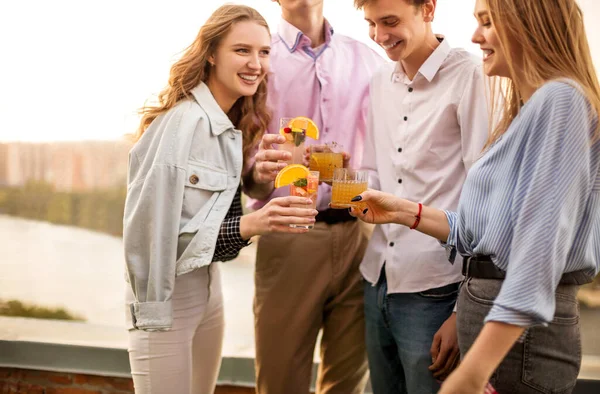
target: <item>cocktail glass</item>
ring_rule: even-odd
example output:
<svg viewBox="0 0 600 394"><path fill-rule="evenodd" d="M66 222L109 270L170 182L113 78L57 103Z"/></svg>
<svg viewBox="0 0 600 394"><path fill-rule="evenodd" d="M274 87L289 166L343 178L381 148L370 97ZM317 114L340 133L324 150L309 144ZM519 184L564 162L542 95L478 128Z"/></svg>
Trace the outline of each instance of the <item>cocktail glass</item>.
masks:
<svg viewBox="0 0 600 394"><path fill-rule="evenodd" d="M342 209L353 207L360 207L360 203L353 202L350 200L368 189L368 171L339 168L334 171L332 186L331 208Z"/></svg>
<svg viewBox="0 0 600 394"><path fill-rule="evenodd" d="M333 179L333 175L335 170L343 167L343 160L342 147L336 143L330 143L326 144L317 144L310 146L310 155L309 164L310 170L320 171L320 181L328 183L331 183Z"/></svg>
<svg viewBox="0 0 600 394"><path fill-rule="evenodd" d="M310 206L297 204L292 204L291 207L304 208L309 208L316 209L317 199L318 195L319 173L318 171L310 171L306 178L299 178L290 184L290 196L297 196L309 198L313 201ZM312 229L314 225L302 225L290 224L290 227L297 228L303 228Z"/></svg>
<svg viewBox="0 0 600 394"><path fill-rule="evenodd" d="M290 127L291 121L295 118L280 118L280 133L286 138L286 142L280 145L281 149L285 150L291 153L292 157L291 160L285 161L288 164L303 164L303 157L305 149L304 143L306 138L306 131L308 127L308 120L295 120L294 127Z"/></svg>

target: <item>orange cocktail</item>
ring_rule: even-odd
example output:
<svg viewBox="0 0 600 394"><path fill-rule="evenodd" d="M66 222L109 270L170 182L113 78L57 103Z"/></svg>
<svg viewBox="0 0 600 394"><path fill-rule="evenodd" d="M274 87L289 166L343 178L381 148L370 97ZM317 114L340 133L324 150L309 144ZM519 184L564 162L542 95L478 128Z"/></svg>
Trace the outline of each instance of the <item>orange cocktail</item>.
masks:
<svg viewBox="0 0 600 394"><path fill-rule="evenodd" d="M311 206L303 205L289 205L292 207L316 209L318 194L319 172L315 171L311 171L305 176L307 177L298 178L290 184L290 195L309 198L313 201ZM312 229L314 225L300 225L290 224L290 227L299 228L305 228Z"/></svg>
<svg viewBox="0 0 600 394"><path fill-rule="evenodd" d="M335 170L332 185L331 208L342 209L361 205L350 200L368 189L368 171L358 171L342 168Z"/></svg>
<svg viewBox="0 0 600 394"><path fill-rule="evenodd" d="M322 145L312 145L310 148L310 153L309 166L311 170L319 171L320 175L320 180L324 182L331 183L333 179L333 175L335 170L343 167L343 155L340 150L340 147L335 144L324 144Z"/></svg>

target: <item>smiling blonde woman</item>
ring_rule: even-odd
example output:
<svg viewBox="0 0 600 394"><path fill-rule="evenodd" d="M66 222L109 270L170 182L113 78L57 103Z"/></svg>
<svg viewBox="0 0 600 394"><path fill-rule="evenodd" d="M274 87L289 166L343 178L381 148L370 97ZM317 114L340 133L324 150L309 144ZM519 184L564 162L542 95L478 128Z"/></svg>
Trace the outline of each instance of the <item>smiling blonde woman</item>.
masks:
<svg viewBox="0 0 600 394"><path fill-rule="evenodd" d="M299 197L286 197L273 200L260 210L242 217L240 182L243 164L270 120L266 107L266 77L269 70L270 35L267 24L260 14L250 7L227 5L218 9L200 30L197 38L171 69L168 87L160 93L158 106L144 108L137 141L130 153L127 197L124 216L124 244L129 286L127 297L130 361L136 393L213 393L220 366L224 327L222 291L217 262L234 259L252 236L273 232L303 233L308 230L291 228L290 224L311 225L317 212L309 208L312 200ZM299 204L308 208L291 208L291 204Z"/></svg>

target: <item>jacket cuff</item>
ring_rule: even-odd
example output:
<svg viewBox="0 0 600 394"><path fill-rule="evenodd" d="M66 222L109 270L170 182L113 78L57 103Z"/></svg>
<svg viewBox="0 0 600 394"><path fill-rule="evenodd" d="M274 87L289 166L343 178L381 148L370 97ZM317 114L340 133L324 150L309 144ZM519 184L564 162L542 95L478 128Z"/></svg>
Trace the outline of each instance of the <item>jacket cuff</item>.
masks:
<svg viewBox="0 0 600 394"><path fill-rule="evenodd" d="M159 302L145 302L141 303L137 302L130 304L133 326L137 329L151 331L166 331L170 329L172 325L172 304L170 300L169 301Z"/></svg>

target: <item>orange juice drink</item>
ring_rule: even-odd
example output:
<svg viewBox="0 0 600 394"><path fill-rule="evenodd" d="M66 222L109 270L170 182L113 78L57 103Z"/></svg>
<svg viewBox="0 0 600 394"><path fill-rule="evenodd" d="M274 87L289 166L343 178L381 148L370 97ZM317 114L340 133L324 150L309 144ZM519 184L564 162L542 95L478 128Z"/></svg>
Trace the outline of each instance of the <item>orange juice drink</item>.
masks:
<svg viewBox="0 0 600 394"><path fill-rule="evenodd" d="M319 172L315 171L310 171L305 178L298 178L290 184L290 195L309 198L313 201L311 206L303 205L291 205L292 207L317 209L316 208L318 194ZM305 228L312 229L313 225L297 225L291 224L290 227L299 228Z"/></svg>
<svg viewBox="0 0 600 394"><path fill-rule="evenodd" d="M355 171L342 168L335 170L332 185L331 208L340 209L349 208L355 206L359 206L361 205L350 200L368 189L368 171Z"/></svg>
<svg viewBox="0 0 600 394"><path fill-rule="evenodd" d="M329 144L323 145L314 145L310 147L310 153L309 166L311 170L319 171L320 175L320 180L323 182L332 182L335 169L343 167L343 155L336 146Z"/></svg>

